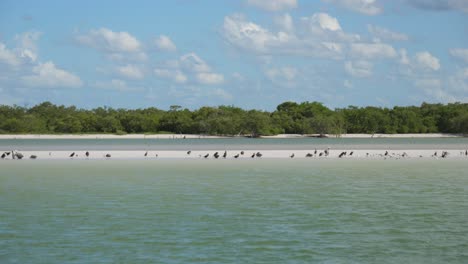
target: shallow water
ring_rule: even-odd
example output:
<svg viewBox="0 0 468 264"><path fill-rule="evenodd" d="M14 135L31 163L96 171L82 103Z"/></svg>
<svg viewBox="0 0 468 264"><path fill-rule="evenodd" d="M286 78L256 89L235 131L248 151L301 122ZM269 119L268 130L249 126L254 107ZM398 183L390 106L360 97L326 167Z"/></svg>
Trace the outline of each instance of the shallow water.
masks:
<svg viewBox="0 0 468 264"><path fill-rule="evenodd" d="M200 139L0 139L0 151L6 151L14 149L21 150L115 150L139 150L143 149L152 150L223 150L227 149L262 150L281 150L300 149L304 150L311 149L323 149L329 147L339 149L343 147L347 149L386 149L393 150L416 149L468 149L468 138L375 138L371 139L365 138L297 138L275 139L230 138L210 139L205 139Z"/></svg>
<svg viewBox="0 0 468 264"><path fill-rule="evenodd" d="M328 160L324 161L294 160L220 160L94 161L78 160L54 162L37 160L26 163L11 161L1 163L0 180L0 263L309 263L313 262L332 263L468 263L468 257L468 163L460 160L380 160L369 162L365 160Z"/></svg>

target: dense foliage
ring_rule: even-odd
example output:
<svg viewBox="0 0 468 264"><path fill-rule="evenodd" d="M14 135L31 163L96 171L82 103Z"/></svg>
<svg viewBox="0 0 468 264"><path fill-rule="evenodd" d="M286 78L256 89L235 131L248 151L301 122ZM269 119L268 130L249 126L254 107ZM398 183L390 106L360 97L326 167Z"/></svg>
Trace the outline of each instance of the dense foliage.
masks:
<svg viewBox="0 0 468 264"><path fill-rule="evenodd" d="M17 106L0 105L0 133L115 133L119 134L132 133L171 133L225 135L249 135L254 136L286 133L295 134L330 134L355 133L468 133L468 104L457 103L449 104L430 104L424 103L420 106L384 108L374 107L360 107L350 106L346 108L332 110L317 102L305 102L301 103L285 102L277 106L276 111L268 112L256 110L244 110L234 106L203 107L193 111L176 106L172 106L168 111L152 108L130 110L126 109L98 108L90 110L78 109L74 106L55 105L49 102L45 102L29 108Z"/></svg>

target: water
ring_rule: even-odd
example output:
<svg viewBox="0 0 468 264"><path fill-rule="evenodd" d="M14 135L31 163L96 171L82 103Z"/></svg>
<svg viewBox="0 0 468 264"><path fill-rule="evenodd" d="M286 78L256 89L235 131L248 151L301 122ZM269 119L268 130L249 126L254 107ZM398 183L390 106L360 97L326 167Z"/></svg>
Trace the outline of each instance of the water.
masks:
<svg viewBox="0 0 468 264"><path fill-rule="evenodd" d="M227 149L262 150L269 150L273 149L278 150L290 149L305 150L310 149L339 148L343 146L347 149L386 149L393 150L416 149L439 149L441 145L446 149L468 149L468 137L463 138L375 138L371 139L365 138L303 138L269 139L233 138L209 139L0 139L0 151L5 151L14 149L23 150L117 150L185 150L189 149L196 150L223 150Z"/></svg>
<svg viewBox="0 0 468 264"><path fill-rule="evenodd" d="M468 163L464 160L289 160L260 160L142 160L120 161L109 160L31 161L0 161L0 263L468 263Z"/></svg>

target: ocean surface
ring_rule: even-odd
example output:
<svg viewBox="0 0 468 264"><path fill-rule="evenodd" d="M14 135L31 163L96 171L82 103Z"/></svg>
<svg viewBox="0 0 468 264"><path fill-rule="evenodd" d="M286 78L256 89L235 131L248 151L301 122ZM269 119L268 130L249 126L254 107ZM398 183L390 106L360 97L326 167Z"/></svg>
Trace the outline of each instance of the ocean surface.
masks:
<svg viewBox="0 0 468 264"><path fill-rule="evenodd" d="M257 150L288 150L292 149L303 150L312 149L339 148L344 147L348 149L384 149L393 150L416 149L440 149L442 145L444 149L468 149L468 137L462 138L375 138L371 139L365 138L298 138L276 139L229 138L211 139L101 139L0 139L0 150L6 151L14 149L26 151L33 150L127 150L189 150L228 150L232 149Z"/></svg>
<svg viewBox="0 0 468 264"><path fill-rule="evenodd" d="M0 264L54 263L468 263L468 160L293 160L289 159L279 160L256 159L251 160L84 160L49 161L43 160L13 161L0 161Z"/></svg>

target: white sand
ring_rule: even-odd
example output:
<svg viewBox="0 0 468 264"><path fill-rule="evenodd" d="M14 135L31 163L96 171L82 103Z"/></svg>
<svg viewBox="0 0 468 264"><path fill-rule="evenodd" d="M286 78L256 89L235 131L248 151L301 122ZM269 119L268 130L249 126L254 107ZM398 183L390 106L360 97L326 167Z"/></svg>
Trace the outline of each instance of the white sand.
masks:
<svg viewBox="0 0 468 264"><path fill-rule="evenodd" d="M6 135L0 135L0 139L185 139L198 139L221 138L232 138L230 137L202 135L184 134L128 134L124 135L104 134L40 134L10 134ZM452 134L434 133L432 134L342 134L338 136L337 135L329 134L325 135L326 137L333 138L337 137L344 138L444 138L463 137L463 135L457 134ZM273 136L262 136L262 138L293 138L314 137L318 137L318 134L310 134L306 135L296 134L281 134Z"/></svg>
<svg viewBox="0 0 468 264"><path fill-rule="evenodd" d="M209 154L208 159L214 159L213 155L217 150L193 151L189 154L185 151L148 151L145 157L146 150L126 151L99 151L90 151L89 159L85 155L85 151L75 151L75 157L71 158L68 156L74 151L19 151L24 155L24 159L29 159L31 155L36 155L39 160L48 159L60 160L71 159L79 160L88 159L102 160L109 159L104 156L109 153L112 159L204 159L205 154ZM347 154L341 158L346 159L402 159L423 158L440 159L443 150L438 149L430 150L406 150L390 151L385 155L386 150L355 150L350 157L350 150L336 150L334 149L329 151L329 155L322 154L322 156L318 155L324 151L317 151L317 154L312 157L306 157L307 153L315 154L313 150L261 150L262 155L261 159L269 159L274 158L285 159L289 159L293 153L295 158L306 159L338 159L338 157L343 151L347 151ZM227 159L234 159L234 155L239 154L239 159L251 159L251 155L258 151L251 150L245 151L244 155L240 155L240 150L231 150L227 152ZM450 150L446 158L451 159L455 158L462 159L468 159L465 155L465 150ZM225 151L218 151L221 160ZM432 155L437 151L437 157ZM12 159L10 154L6 159Z"/></svg>

